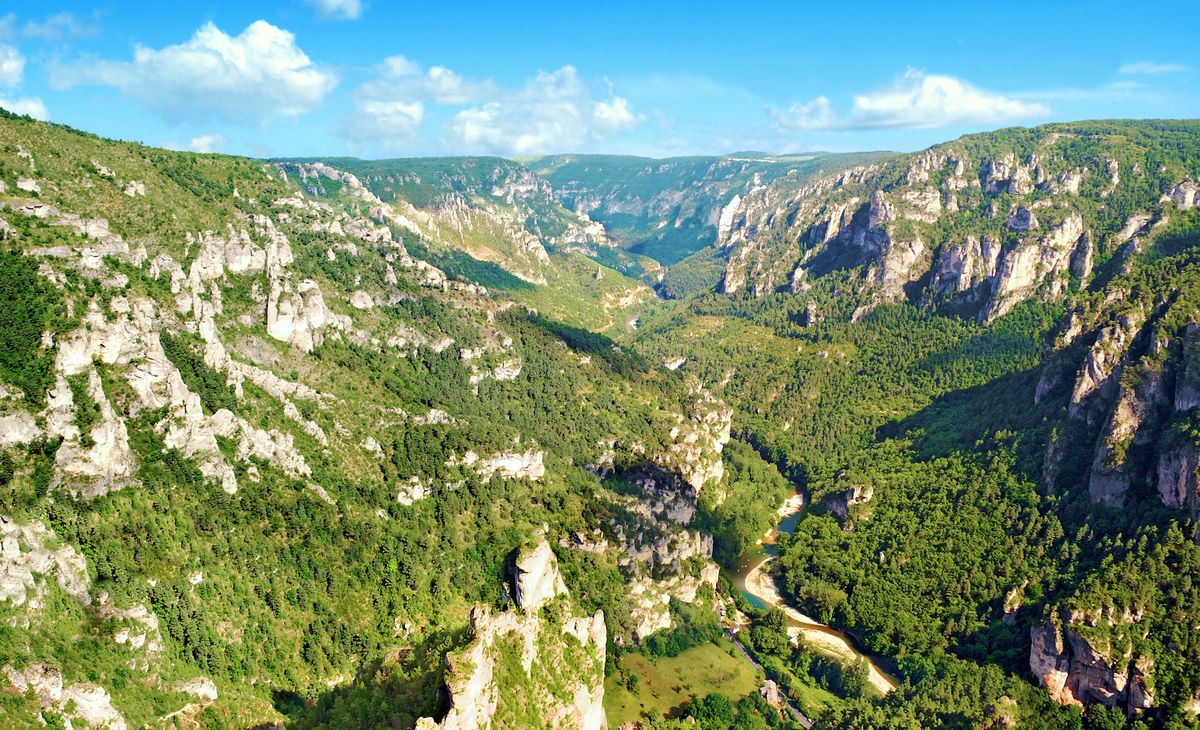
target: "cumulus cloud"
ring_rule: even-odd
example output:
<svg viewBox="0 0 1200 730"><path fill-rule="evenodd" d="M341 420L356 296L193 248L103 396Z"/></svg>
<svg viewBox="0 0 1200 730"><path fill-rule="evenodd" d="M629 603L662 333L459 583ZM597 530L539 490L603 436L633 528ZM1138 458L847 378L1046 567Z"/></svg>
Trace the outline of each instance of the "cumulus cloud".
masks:
<svg viewBox="0 0 1200 730"><path fill-rule="evenodd" d="M21 83L26 60L17 48L5 45L0 45L0 87L14 87Z"/></svg>
<svg viewBox="0 0 1200 730"><path fill-rule="evenodd" d="M489 81L476 82L467 80L450 69L440 66L425 69L419 64L403 56L397 55L386 59L377 70L377 76L361 85L353 92L354 104L352 110L343 116L335 129L353 147L369 145L390 151L401 149L415 138L425 117L426 103L442 105L463 105L477 101L495 92L494 84Z"/></svg>
<svg viewBox="0 0 1200 730"><path fill-rule="evenodd" d="M375 101L406 101L419 100L448 105L461 105L477 102L496 93L495 84L490 81L469 81L453 71L443 66L434 66L426 70L419 64L403 56L398 55L387 58L380 67L376 78L361 85L355 92L356 98Z"/></svg>
<svg viewBox="0 0 1200 730"><path fill-rule="evenodd" d="M377 70L377 75L353 91L354 108L339 121L336 130L353 148L374 147L390 151L402 150L416 139L424 122L446 108L458 108L444 129L446 145L457 151L472 151L505 154L529 154L578 148L586 143L638 126L644 119L625 98L610 93L596 95L573 67L567 66L552 73L541 72L517 89L503 88L491 79L470 80L444 66L425 67L399 54L386 59Z"/></svg>
<svg viewBox="0 0 1200 730"><path fill-rule="evenodd" d="M335 130L354 148L364 145L372 145L384 150L395 151L415 139L425 115L425 105L420 101L386 100L363 99L356 102L354 112L343 117Z"/></svg>
<svg viewBox="0 0 1200 730"><path fill-rule="evenodd" d="M0 89L13 89L22 83L26 60L19 50L10 46L0 44ZM11 98L6 95L0 97L0 108L15 114L25 115L41 120L49 119L48 110L40 99L32 97L19 97Z"/></svg>
<svg viewBox="0 0 1200 730"><path fill-rule="evenodd" d="M776 118L782 125L802 129L827 129L836 126L839 121L828 98L824 96L820 96L806 103L794 103L785 113L776 113Z"/></svg>
<svg viewBox="0 0 1200 730"><path fill-rule="evenodd" d="M1178 63L1163 63L1144 61L1123 64L1118 70L1119 74L1130 75L1157 75L1173 73L1180 73L1192 70L1190 66Z"/></svg>
<svg viewBox="0 0 1200 730"><path fill-rule="evenodd" d="M360 17L363 8L361 0L308 0L309 4L316 8L319 14L323 17L335 19L356 19Z"/></svg>
<svg viewBox="0 0 1200 730"><path fill-rule="evenodd" d="M112 86L172 121L196 118L219 118L234 121L262 122L278 117L293 118L316 108L338 82L333 74L318 67L296 44L294 34L261 20L252 23L236 36L230 36L210 22L203 25L188 42L157 49L137 47L132 61L80 62L55 69L51 82L57 89L85 85Z"/></svg>
<svg viewBox="0 0 1200 730"><path fill-rule="evenodd" d="M803 104L793 104L788 110L774 113L777 123L787 128L815 131L841 129L859 130L889 128L934 128L971 124L992 124L1046 115L1050 111L1047 105L980 89L958 78L908 70L889 85L855 97L849 115L841 116L833 110L827 98L820 97Z"/></svg>
<svg viewBox="0 0 1200 730"><path fill-rule="evenodd" d="M167 141L158 143L158 146L168 149L180 151L189 151L203 153L208 153L216 151L228 142L227 138L221 133L196 135L188 143L182 143L178 141Z"/></svg>
<svg viewBox="0 0 1200 730"><path fill-rule="evenodd" d="M0 97L0 107L9 112L21 115L26 115L39 120L45 121L49 119L48 110L40 99L31 97L10 99Z"/></svg>
<svg viewBox="0 0 1200 730"><path fill-rule="evenodd" d="M550 73L540 72L520 89L501 93L499 98L457 113L447 129L456 141L470 149L495 153L525 155L577 149L588 143L635 127L645 119L642 115L635 113L626 99L613 95L606 99L594 99L591 90L571 65Z"/></svg>

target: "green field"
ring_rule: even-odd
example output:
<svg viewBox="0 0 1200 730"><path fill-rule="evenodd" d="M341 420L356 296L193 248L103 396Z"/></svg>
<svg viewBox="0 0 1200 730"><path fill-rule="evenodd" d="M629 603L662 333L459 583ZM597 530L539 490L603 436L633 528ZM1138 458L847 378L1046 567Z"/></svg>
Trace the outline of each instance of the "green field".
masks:
<svg viewBox="0 0 1200 730"><path fill-rule="evenodd" d="M631 653L624 655L621 660L627 673L638 677L637 693L631 693L615 674L606 680L604 704L610 727L618 727L625 722L637 720L646 715L659 716L670 714L693 697L720 691L735 701L757 690L761 680L753 666L739 656L731 655L734 649L728 641L721 639L718 644L704 644L683 652L676 657L665 657L653 660L641 654Z"/></svg>

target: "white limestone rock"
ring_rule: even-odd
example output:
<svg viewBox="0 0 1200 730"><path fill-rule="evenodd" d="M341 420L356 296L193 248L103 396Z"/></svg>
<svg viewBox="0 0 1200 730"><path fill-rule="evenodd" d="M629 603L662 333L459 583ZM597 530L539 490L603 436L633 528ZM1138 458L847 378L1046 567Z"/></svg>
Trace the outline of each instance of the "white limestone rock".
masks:
<svg viewBox="0 0 1200 730"><path fill-rule="evenodd" d="M32 415L22 409L1 417L0 418L0 447L5 447L32 442L41 436L41 430L37 425Z"/></svg>
<svg viewBox="0 0 1200 730"><path fill-rule="evenodd" d="M370 294L362 290L357 290L350 295L349 301L352 306L360 310L367 310L371 309L376 305Z"/></svg>
<svg viewBox="0 0 1200 730"><path fill-rule="evenodd" d="M219 697L218 689L214 682L207 677L197 677L189 680L177 682L173 687L176 692L183 693L204 701L215 701Z"/></svg>
<svg viewBox="0 0 1200 730"><path fill-rule="evenodd" d="M549 601L558 596L567 594L567 589L559 571L556 557L544 535L540 535L534 548L522 550L514 557L513 579L514 599L517 606L528 612L538 610Z"/></svg>
<svg viewBox="0 0 1200 730"><path fill-rule="evenodd" d="M22 524L14 522L11 518L0 515L0 601L9 601L15 606L22 606L37 597L39 579L52 577L62 589L84 605L92 603L88 593L90 582L85 558L68 545L58 545L54 532L37 522Z"/></svg>

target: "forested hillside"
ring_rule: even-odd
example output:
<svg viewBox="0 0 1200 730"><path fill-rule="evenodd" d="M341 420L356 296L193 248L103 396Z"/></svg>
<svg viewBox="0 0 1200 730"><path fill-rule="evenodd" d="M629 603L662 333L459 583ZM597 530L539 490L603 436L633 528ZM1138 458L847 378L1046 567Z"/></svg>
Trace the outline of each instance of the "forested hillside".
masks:
<svg viewBox="0 0 1200 730"><path fill-rule="evenodd" d="M637 340L648 354L677 359L735 406L735 432L805 487L814 507L780 546L777 580L804 613L854 632L869 650L895 658L911 690L825 718L830 727L941 727L961 715L982 726L1015 696L975 667L989 664L1044 686L1057 703L1102 708L1085 712L1086 727L1121 727L1125 712L1153 724L1193 723L1200 687L1193 673L1196 458L1192 360L1198 312L1191 296L1200 223L1196 216L1197 126L1194 122L1100 122L980 134L796 187L779 181L742 203L724 242L713 249L724 295L705 294L644 321ZM947 700L947 681L974 700ZM1033 720L1013 709L1019 726Z"/></svg>
<svg viewBox="0 0 1200 730"><path fill-rule="evenodd" d="M41 722L242 726L283 719L336 725L337 707L349 707L365 726L407 726L445 713L445 654L460 650L501 663L508 636L548 636L549 626L573 626L555 652L600 651L599 664L573 680L561 676L550 690L539 675L506 674L554 716L596 727L604 652L673 626L670 601L713 603L711 543L688 527L698 491L721 481L729 411L693 378L656 367L606 337L555 321L460 275L454 278L412 253L443 243L406 225L403 212L374 196L351 176L327 168L170 152L90 137L68 129L7 116L0 120L2 335L3 582L0 656L13 692L0 693L6 726L32 727ZM329 692L356 676L371 691L366 712L356 696ZM542 539L531 568L516 554ZM470 618L477 603L497 618ZM514 599L524 618L511 624Z"/></svg>

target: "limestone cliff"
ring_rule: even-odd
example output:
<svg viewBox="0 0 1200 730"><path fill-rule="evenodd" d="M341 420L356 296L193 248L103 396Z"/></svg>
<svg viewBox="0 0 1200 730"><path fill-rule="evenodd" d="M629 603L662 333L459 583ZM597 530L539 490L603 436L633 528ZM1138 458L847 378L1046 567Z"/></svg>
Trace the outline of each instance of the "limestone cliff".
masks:
<svg viewBox="0 0 1200 730"><path fill-rule="evenodd" d="M1116 626L1126 626L1137 623L1134 615L1115 616L1109 611L1066 611L1046 623L1031 627L1030 669L1039 683L1047 689L1055 700L1063 704L1095 703L1117 707L1132 712L1152 707L1154 703L1152 682L1153 662L1147 657L1115 649L1094 630L1102 625L1109 632Z"/></svg>
<svg viewBox="0 0 1200 730"><path fill-rule="evenodd" d="M1119 221L1104 209L1106 198L1134 182L1113 171L1113 158L1104 153L1105 145L1121 145L1122 139L1064 125L1064 129L1033 129L1019 153L1002 133L972 137L802 182L781 178L748 190L723 214L717 246L724 261L722 292L760 296L785 289L799 295L854 299L853 314L857 319L882 302L907 301L930 309L977 316L982 321L995 321L1024 300L1060 300L1073 282L1087 282L1099 254L1123 251L1126 258L1174 211L1195 207L1195 184L1174 168L1156 167L1155 185L1164 191L1161 196L1142 197L1142 208ZM1082 138L1097 145L1098 151L1085 161L1070 147ZM833 293L834 272L850 278Z"/></svg>
<svg viewBox="0 0 1200 730"><path fill-rule="evenodd" d="M471 615L471 643L446 658L446 680L449 708L442 719L422 718L417 725L418 730L463 730L516 728L560 728L564 730L599 730L607 726L603 706L603 683L607 636L603 614L579 615L559 574L555 555L542 535L533 546L518 550L513 558L515 607L497 614L485 606L476 606Z"/></svg>

